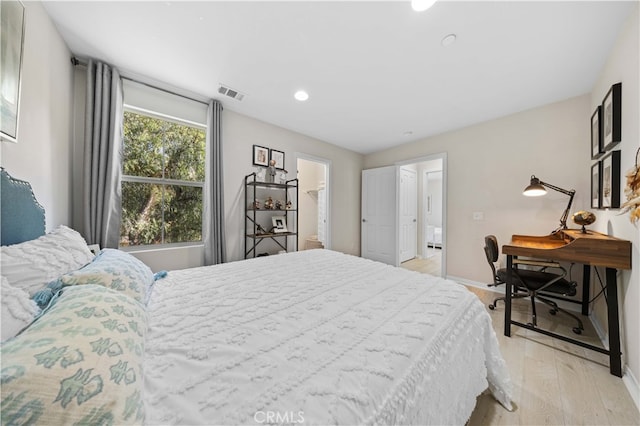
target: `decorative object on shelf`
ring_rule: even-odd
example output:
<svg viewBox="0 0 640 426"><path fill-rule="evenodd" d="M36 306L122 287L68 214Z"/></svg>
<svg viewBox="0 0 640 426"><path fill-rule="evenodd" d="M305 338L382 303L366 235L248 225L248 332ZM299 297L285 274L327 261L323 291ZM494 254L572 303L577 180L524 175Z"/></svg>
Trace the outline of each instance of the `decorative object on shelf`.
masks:
<svg viewBox="0 0 640 426"><path fill-rule="evenodd" d="M630 221L635 224L636 222L640 220L640 166L639 164L640 148L637 149L635 167L633 167L626 173L626 183L625 190L626 202L621 206L623 209L622 214L629 212Z"/></svg>
<svg viewBox="0 0 640 426"><path fill-rule="evenodd" d="M252 206L252 208L256 210L260 209L260 202L258 200L254 200Z"/></svg>
<svg viewBox="0 0 640 426"><path fill-rule="evenodd" d="M523 190L523 195L528 196L541 196L546 194L546 191L545 187L560 192L569 196L569 202L560 219L560 227L553 231L553 234L562 229L567 229L566 223L569 213L576 191L574 190L567 190L542 181L532 174L530 181L530 185Z"/></svg>
<svg viewBox="0 0 640 426"><path fill-rule="evenodd" d="M278 210L282 210L283 204L284 203L280 200L276 200L275 203L275 209Z"/></svg>
<svg viewBox="0 0 640 426"><path fill-rule="evenodd" d="M273 202L272 197L269 197L265 200L264 204L264 208L268 210L270 210L274 208L274 206Z"/></svg>
<svg viewBox="0 0 640 426"><path fill-rule="evenodd" d="M257 230L256 228L256 233L257 235L261 235L268 234L268 231L263 228L260 224L256 224Z"/></svg>
<svg viewBox="0 0 640 426"><path fill-rule="evenodd" d="M591 168L591 207L597 209L601 208L601 162L597 161Z"/></svg>
<svg viewBox="0 0 640 426"><path fill-rule="evenodd" d="M256 181L261 182L265 182L266 169L260 166L256 172Z"/></svg>
<svg viewBox="0 0 640 426"><path fill-rule="evenodd" d="M284 170L285 160L285 156L284 152L278 150L272 149L270 151L270 160L274 162L273 166L274 165L276 169L280 170Z"/></svg>
<svg viewBox="0 0 640 426"><path fill-rule="evenodd" d="M257 166L268 166L269 158L269 148L257 145L253 145L253 164Z"/></svg>
<svg viewBox="0 0 640 426"><path fill-rule="evenodd" d="M275 167L275 159L274 161L273 159L269 161L269 165L267 169L266 179L265 182L270 183L276 183L275 180L277 170Z"/></svg>
<svg viewBox="0 0 640 426"><path fill-rule="evenodd" d="M582 227L581 230L582 233L586 233L586 225L590 225L596 221L596 217L594 213L587 211L578 211L572 215L573 222Z"/></svg>
<svg viewBox="0 0 640 426"><path fill-rule="evenodd" d="M287 201L285 207L286 210L290 210L292 209L292 205L291 201Z"/></svg>
<svg viewBox="0 0 640 426"><path fill-rule="evenodd" d="M0 96L0 114L2 118L0 122L0 140L6 140L12 142L17 142L20 89L20 84L24 42L25 8L21 1L2 1L0 5L0 13L2 24L2 31L0 37L0 43L2 47L2 61L0 61L0 75L2 75L2 96Z"/></svg>
<svg viewBox="0 0 640 426"><path fill-rule="evenodd" d="M602 136L601 115L602 108L599 104L591 118L591 155L592 159L597 159L602 156L604 152L602 140Z"/></svg>
<svg viewBox="0 0 640 426"><path fill-rule="evenodd" d="M601 161L601 191L602 196L601 203L601 208L620 208L620 150L609 152Z"/></svg>
<svg viewBox="0 0 640 426"><path fill-rule="evenodd" d="M286 184L287 178L287 173L289 173L285 170L281 170L278 175L279 179L279 183L284 184Z"/></svg>
<svg viewBox="0 0 640 426"><path fill-rule="evenodd" d="M621 141L621 83L616 83L610 89L604 99L602 105L602 119L603 123L602 134L603 141L602 139L603 150L607 151Z"/></svg>
<svg viewBox="0 0 640 426"><path fill-rule="evenodd" d="M288 232L287 229L286 224L286 220L285 216L273 216L272 218L272 222L274 229L272 230L276 233L281 233Z"/></svg>

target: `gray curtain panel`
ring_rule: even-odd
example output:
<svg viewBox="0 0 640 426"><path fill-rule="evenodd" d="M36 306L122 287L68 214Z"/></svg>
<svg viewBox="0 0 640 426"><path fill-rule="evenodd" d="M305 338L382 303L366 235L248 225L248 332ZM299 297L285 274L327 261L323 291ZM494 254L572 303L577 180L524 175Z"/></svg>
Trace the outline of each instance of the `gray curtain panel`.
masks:
<svg viewBox="0 0 640 426"><path fill-rule="evenodd" d="M206 149L206 163L207 163L204 188L203 227L204 257L205 265L217 264L226 262L225 224L224 215L224 196L222 142L221 122L222 108L221 103L215 100L211 100L208 107L207 118Z"/></svg>
<svg viewBox="0 0 640 426"><path fill-rule="evenodd" d="M84 204L84 235L88 244L99 244L101 248L118 248L121 218L121 192L120 185L122 170L121 166L123 141L123 92L122 81L117 70L104 63L90 60L87 66L87 79L85 125L84 190L83 196Z"/></svg>

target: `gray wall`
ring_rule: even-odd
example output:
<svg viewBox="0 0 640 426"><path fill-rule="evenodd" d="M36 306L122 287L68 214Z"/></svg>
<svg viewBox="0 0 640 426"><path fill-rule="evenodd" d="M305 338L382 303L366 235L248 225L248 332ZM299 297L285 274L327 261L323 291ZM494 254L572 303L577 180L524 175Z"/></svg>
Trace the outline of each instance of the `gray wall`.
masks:
<svg viewBox="0 0 640 426"><path fill-rule="evenodd" d="M71 109L73 93L73 68L70 62L70 52L39 2L22 2L25 6L25 32L20 101L19 106L18 143L0 142L0 163L12 176L30 182L39 201L45 207L47 230L51 230L59 224L71 225L71 207L73 194L71 192Z"/></svg>

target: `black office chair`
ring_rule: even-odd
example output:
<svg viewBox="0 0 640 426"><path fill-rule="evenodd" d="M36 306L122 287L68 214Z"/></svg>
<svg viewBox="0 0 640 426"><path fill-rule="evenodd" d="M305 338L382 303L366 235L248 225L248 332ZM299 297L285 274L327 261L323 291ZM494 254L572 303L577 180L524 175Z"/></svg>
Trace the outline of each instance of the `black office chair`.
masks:
<svg viewBox="0 0 640 426"><path fill-rule="evenodd" d="M505 268L496 269L496 264L499 258L499 250L497 240L494 235L489 235L485 237L485 244L484 249L487 261L491 268L494 282L487 285L491 287L505 284L507 277L507 269ZM528 292L524 286L520 286L520 282L516 281L518 285L513 285L514 292L511 298L520 298L529 296ZM488 305L489 309L494 310L497 306L497 301L505 301L505 297L499 297L494 299L493 303Z"/></svg>
<svg viewBox="0 0 640 426"><path fill-rule="evenodd" d="M532 309L532 325L537 327L536 299L551 307L550 312L553 316L559 311L573 318L577 323L577 327L572 328L574 333L581 334L584 328L580 319L571 313L559 307L555 302L544 297L540 292L549 293L565 296L573 296L577 293L576 282L566 280L567 270L555 261L541 261L526 259L513 259L514 266L512 270L513 288L512 298L530 297ZM499 256L499 250L496 236L490 235L485 237L485 254L493 272L494 282L488 286L505 285L507 278L507 268L496 269L495 265ZM505 301L505 296L496 299L488 306L491 310L495 309L499 300ZM541 268L538 270L517 268L519 264ZM550 268L559 270L560 273L546 272Z"/></svg>

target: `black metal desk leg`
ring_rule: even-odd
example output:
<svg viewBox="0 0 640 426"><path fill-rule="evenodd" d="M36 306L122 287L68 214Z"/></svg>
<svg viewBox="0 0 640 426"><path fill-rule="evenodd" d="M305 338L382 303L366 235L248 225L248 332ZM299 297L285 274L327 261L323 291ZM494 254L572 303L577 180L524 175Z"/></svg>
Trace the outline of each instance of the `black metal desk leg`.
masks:
<svg viewBox="0 0 640 426"><path fill-rule="evenodd" d="M618 311L617 285L616 268L606 268L606 284L608 316L610 364L610 373L616 376L622 377L620 338Z"/></svg>
<svg viewBox="0 0 640 426"><path fill-rule="evenodd" d="M505 285L505 307L504 330L504 335L510 337L511 333L511 297L512 293L513 259L512 255L507 255L507 281Z"/></svg>
<svg viewBox="0 0 640 426"><path fill-rule="evenodd" d="M587 316L589 315L590 286L590 279L591 265L583 265L583 278L582 301L582 315Z"/></svg>

